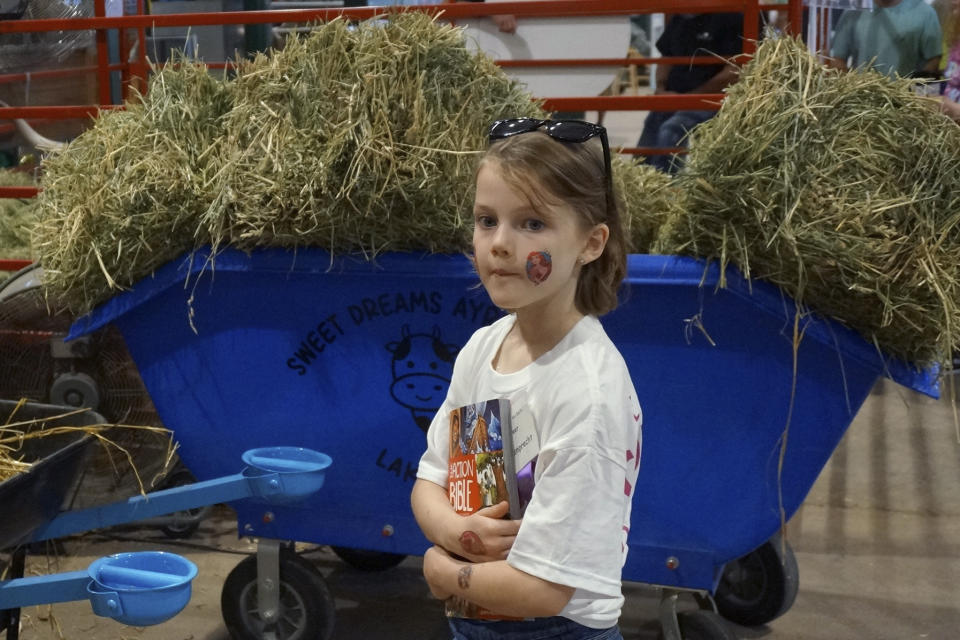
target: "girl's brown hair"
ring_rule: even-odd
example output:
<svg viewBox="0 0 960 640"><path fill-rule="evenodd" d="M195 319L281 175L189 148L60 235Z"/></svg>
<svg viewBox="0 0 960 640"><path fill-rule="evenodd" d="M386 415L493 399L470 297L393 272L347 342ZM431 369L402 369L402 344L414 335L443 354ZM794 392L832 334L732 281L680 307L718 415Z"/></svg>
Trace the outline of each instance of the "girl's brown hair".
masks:
<svg viewBox="0 0 960 640"><path fill-rule="evenodd" d="M618 200L606 175L602 146L596 137L583 143L558 142L539 130L508 137L494 142L483 156L480 166L489 162L495 163L504 181L520 192L526 194L533 206L561 202L576 211L583 229L588 230L601 223L607 225L610 234L603 252L597 259L582 266L575 295L576 308L583 314L600 316L615 309L618 303L617 292L626 273L627 245L620 218Z"/></svg>

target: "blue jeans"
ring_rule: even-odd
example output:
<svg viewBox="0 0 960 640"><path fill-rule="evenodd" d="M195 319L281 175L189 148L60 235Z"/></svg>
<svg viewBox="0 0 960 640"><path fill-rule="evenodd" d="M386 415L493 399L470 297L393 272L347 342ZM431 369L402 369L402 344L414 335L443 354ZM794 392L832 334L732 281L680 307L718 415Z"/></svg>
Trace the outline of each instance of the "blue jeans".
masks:
<svg viewBox="0 0 960 640"><path fill-rule="evenodd" d="M449 622L455 640L623 640L617 626L606 629L595 629L584 626L565 618L557 616L523 621L488 621L451 618Z"/></svg>
<svg viewBox="0 0 960 640"><path fill-rule="evenodd" d="M657 147L670 148L687 146L687 135L693 128L712 117L717 112L708 110L690 110L673 112L651 111L645 119L643 130L637 146L646 147ZM664 172L675 173L683 162L674 154L648 156L647 160L648 164Z"/></svg>

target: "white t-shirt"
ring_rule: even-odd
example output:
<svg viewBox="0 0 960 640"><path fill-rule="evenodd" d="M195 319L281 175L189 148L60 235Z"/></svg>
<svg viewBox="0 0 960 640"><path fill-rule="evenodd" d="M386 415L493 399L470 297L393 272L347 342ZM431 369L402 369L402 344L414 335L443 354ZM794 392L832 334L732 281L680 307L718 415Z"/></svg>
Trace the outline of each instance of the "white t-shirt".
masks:
<svg viewBox="0 0 960 640"><path fill-rule="evenodd" d="M491 362L516 318L511 314L476 332L457 356L448 395L427 433L428 447L419 464L417 476L447 488L448 411L470 403L504 397L510 399L512 415L523 409L531 413L539 435L540 452L535 471L535 489L507 561L510 566L548 581L576 588L575 593L560 615L597 630L615 626L622 608L621 573L626 558L632 493L636 482L641 444L641 410L625 362L596 317L586 315L554 348L520 371L502 375L493 369Z"/></svg>

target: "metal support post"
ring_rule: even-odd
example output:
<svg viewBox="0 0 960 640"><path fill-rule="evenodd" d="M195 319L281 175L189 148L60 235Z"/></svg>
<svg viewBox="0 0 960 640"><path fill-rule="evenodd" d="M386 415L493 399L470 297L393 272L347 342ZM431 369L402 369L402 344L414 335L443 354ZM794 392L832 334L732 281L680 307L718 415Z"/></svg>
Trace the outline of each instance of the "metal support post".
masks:
<svg viewBox="0 0 960 640"><path fill-rule="evenodd" d="M279 618L280 564L279 559L281 541L272 539L259 539L257 550L257 590L258 608L261 618L267 625L264 631L264 640L276 639L275 631L276 625Z"/></svg>

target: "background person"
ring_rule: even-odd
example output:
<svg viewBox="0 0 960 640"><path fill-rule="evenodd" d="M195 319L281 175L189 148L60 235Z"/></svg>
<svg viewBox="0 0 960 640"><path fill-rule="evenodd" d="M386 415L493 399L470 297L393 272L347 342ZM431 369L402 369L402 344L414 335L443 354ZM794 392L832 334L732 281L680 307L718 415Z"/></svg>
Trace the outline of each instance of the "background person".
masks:
<svg viewBox="0 0 960 640"><path fill-rule="evenodd" d="M674 14L656 43L657 48L664 57L686 57L715 56L730 58L743 52L743 13L718 13L714 14ZM733 63L719 63L714 65L672 64L658 63L656 67L656 95L718 93L737 80L740 69ZM647 115L638 145L642 147L672 148L685 146L688 133L696 126L712 117L716 110L681 110L677 111L652 111ZM680 167L680 161L672 155L652 155L647 158L648 163L661 171L674 172Z"/></svg>
<svg viewBox="0 0 960 640"><path fill-rule="evenodd" d="M837 24L831 45L832 66L843 69L867 67L889 75L897 74L905 77L920 72L937 72L943 49L941 27L935 10L923 0L875 0L873 11L848 10L841 17Z"/></svg>

